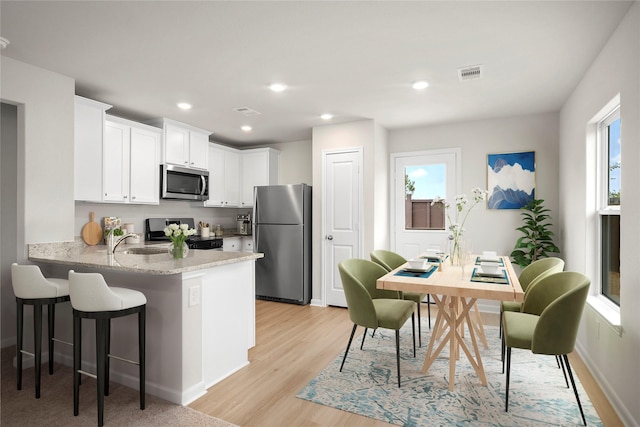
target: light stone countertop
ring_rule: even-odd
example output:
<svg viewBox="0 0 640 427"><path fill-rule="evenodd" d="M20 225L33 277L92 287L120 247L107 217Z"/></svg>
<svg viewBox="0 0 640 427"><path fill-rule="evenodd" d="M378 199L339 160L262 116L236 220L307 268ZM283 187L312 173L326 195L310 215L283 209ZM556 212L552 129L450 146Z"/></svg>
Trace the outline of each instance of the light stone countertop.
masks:
<svg viewBox="0 0 640 427"><path fill-rule="evenodd" d="M152 244L119 244L114 255L108 255L106 245L87 246L81 241L73 242L39 243L28 245L28 259L33 262L85 267L128 272L161 275L167 275L195 271L233 263L255 260L264 257L263 253L230 252L211 250L198 250L190 249L186 258L179 260L173 259L168 251L168 243L153 244L154 247L161 246L167 247L167 253L147 255L124 253L127 249L152 246Z"/></svg>

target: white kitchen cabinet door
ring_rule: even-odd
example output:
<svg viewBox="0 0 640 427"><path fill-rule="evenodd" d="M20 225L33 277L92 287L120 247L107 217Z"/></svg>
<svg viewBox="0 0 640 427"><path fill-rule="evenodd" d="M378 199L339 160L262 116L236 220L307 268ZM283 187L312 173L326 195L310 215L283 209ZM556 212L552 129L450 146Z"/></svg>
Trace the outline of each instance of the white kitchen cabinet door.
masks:
<svg viewBox="0 0 640 427"><path fill-rule="evenodd" d="M123 203L159 204L159 165L161 134L161 130L116 117L110 117L105 123L105 134L103 156L103 180L102 184L103 192L102 202Z"/></svg>
<svg viewBox="0 0 640 427"><path fill-rule="evenodd" d="M169 119L165 118L157 118L144 122L148 125L161 127L164 131L164 140L162 146L163 158L163 162L180 166L208 170L208 165L209 144L208 137L211 132Z"/></svg>
<svg viewBox="0 0 640 427"><path fill-rule="evenodd" d="M209 148L209 156L208 161L209 165L208 169L209 173L209 199L203 203L204 205L210 207L219 207L224 206L225 191L224 190L225 183L224 166L224 150L218 148L212 143Z"/></svg>
<svg viewBox="0 0 640 427"><path fill-rule="evenodd" d="M159 204L159 176L161 133L139 128L131 127L130 156L130 180L129 203Z"/></svg>
<svg viewBox="0 0 640 427"><path fill-rule="evenodd" d="M252 236L246 236L241 238L241 244L242 242L241 251L244 252L248 252L253 253L254 251L253 238Z"/></svg>
<svg viewBox="0 0 640 427"><path fill-rule="evenodd" d="M208 162L209 166L209 200L205 201L205 206L214 207L239 207L240 156L237 150L215 144L209 144L209 158Z"/></svg>
<svg viewBox="0 0 640 427"><path fill-rule="evenodd" d="M76 96L74 108L74 200L102 202L102 183L103 177L102 164L103 160L102 155L105 127L105 111L109 109L111 105Z"/></svg>
<svg viewBox="0 0 640 427"><path fill-rule="evenodd" d="M103 177L102 181L103 195L102 200L106 202L127 202L129 193L129 171L130 157L129 153L130 141L130 127L122 124L109 121L105 121L105 135L102 154L103 160Z"/></svg>
<svg viewBox="0 0 640 427"><path fill-rule="evenodd" d="M169 123L165 123L165 149L164 153L165 157L165 163L169 163L185 167L189 167L189 143L190 133L189 129Z"/></svg>
<svg viewBox="0 0 640 427"><path fill-rule="evenodd" d="M190 131L189 148L189 167L203 169L208 169L209 142L207 134L194 131Z"/></svg>
<svg viewBox="0 0 640 427"><path fill-rule="evenodd" d="M224 159L225 181L224 188L225 186L225 200L224 207L238 207L240 204L240 156L238 153L231 151L225 151Z"/></svg>
<svg viewBox="0 0 640 427"><path fill-rule="evenodd" d="M241 238L239 237L223 237L223 251L241 251L242 245Z"/></svg>
<svg viewBox="0 0 640 427"><path fill-rule="evenodd" d="M274 185L278 183L278 174L279 152L278 150L267 148L261 149L242 150L241 199L240 207L253 207L254 187L257 186Z"/></svg>

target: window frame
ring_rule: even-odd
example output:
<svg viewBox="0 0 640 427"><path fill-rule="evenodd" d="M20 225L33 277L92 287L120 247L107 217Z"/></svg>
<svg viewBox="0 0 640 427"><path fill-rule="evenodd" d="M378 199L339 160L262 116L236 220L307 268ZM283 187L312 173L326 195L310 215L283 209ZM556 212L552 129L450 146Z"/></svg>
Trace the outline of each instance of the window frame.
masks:
<svg viewBox="0 0 640 427"><path fill-rule="evenodd" d="M618 102L603 118L597 121L596 132L597 155L596 188L596 234L595 257L594 262L596 266L596 294L590 298L591 302L606 319L614 326L620 326L620 305L616 304L612 299L603 293L603 265L602 258L604 253L603 220L603 216L621 216L621 205L609 205L609 181L610 177L609 138L609 126L621 117L620 112L620 105Z"/></svg>

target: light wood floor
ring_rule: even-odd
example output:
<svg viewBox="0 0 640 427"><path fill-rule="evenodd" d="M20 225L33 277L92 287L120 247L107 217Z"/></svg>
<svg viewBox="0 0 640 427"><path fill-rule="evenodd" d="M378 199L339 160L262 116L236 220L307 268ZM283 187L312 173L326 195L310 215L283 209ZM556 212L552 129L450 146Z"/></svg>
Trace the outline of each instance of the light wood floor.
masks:
<svg viewBox="0 0 640 427"><path fill-rule="evenodd" d="M345 348L352 325L345 308L301 306L265 301L256 301L256 347L249 351L250 365L209 389L206 395L188 406L192 408L241 426L391 426L386 423L296 398L296 394ZM605 426L622 426L621 421L578 356L572 353L570 361ZM498 325L497 315L485 315L482 320L489 325ZM423 303L422 312L426 317L427 307ZM434 306L431 314L434 321L436 312Z"/></svg>

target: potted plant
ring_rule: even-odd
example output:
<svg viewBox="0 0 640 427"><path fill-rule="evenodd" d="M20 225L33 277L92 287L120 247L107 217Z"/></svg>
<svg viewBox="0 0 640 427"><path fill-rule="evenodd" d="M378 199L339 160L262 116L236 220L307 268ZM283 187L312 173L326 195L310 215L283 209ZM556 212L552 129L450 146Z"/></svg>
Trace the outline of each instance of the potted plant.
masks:
<svg viewBox="0 0 640 427"><path fill-rule="evenodd" d="M552 239L554 233L548 228L552 225L548 220L552 217L547 213L551 211L543 206L544 200L540 199L535 199L522 208L525 211L521 213L523 219L524 225L516 229L524 234L517 241L514 249L510 255L516 264L523 268L537 260L546 257L551 253L559 253L560 249L555 245Z"/></svg>

